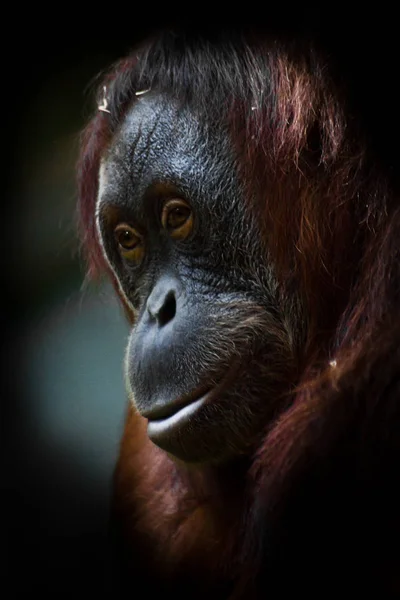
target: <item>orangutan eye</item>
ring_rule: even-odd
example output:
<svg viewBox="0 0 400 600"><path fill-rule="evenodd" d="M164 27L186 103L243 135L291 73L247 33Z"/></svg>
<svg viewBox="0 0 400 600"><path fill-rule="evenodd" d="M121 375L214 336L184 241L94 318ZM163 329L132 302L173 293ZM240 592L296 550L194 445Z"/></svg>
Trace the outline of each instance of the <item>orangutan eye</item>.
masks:
<svg viewBox="0 0 400 600"><path fill-rule="evenodd" d="M161 222L164 229L169 232L170 235L173 239L182 240L188 237L192 230L193 226L193 214L191 208L184 200L178 199L172 199L165 203L162 211Z"/></svg>
<svg viewBox="0 0 400 600"><path fill-rule="evenodd" d="M143 256L144 251L143 238L135 229L126 223L122 223L117 226L114 231L114 235L117 243L120 254L125 258L137 262L139 262Z"/></svg>

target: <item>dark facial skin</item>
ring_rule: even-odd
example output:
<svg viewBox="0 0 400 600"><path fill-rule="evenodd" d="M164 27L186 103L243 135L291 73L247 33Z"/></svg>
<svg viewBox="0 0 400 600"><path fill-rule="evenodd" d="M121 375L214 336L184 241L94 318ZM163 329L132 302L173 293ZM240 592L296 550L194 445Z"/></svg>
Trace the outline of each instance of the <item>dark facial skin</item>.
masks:
<svg viewBox="0 0 400 600"><path fill-rule="evenodd" d="M121 290L135 314L126 356L126 374L133 401L140 414L148 420L148 435L152 441L173 456L187 462L218 462L251 451L280 403L279 396L289 388L295 361L291 321L296 310L295 300L282 300L255 220L245 199L228 133L218 124L200 121L188 109L179 107L165 96L151 92L139 99L128 113L102 163L98 204L98 227L107 258L118 279ZM124 237L135 246L132 253L119 245ZM128 238L133 230L136 237Z"/></svg>

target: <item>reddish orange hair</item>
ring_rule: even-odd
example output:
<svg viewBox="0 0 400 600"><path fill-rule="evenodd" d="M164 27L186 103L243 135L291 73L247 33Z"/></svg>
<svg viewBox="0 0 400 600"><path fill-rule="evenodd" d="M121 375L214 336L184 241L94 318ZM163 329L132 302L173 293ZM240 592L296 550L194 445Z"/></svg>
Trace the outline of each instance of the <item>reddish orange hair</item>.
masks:
<svg viewBox="0 0 400 600"><path fill-rule="evenodd" d="M290 407L272 424L252 464L246 498L239 494L219 526L223 546L213 538L212 514L207 497L212 495L206 475L188 474L179 479L169 457L148 443L134 412L128 418L117 479L128 500L139 495L144 501L135 514L136 527L159 545L168 563L180 563L202 565L214 574L237 568L243 582L258 578L266 551L263 537L258 531L297 496L310 471L325 464L334 478L337 474L332 465L351 465L370 494L376 483L391 494L389 469L400 459L398 433L392 421L399 418L400 329L398 316L400 296L400 206L384 175L376 165L355 118L350 115L344 96L330 77L327 64L310 48L251 36L189 37L168 32L155 37L112 70L105 79L110 114L97 111L84 133L78 173L82 230L91 275L106 268L97 237L94 218L100 160L129 107L135 102L135 91L146 88L168 93L205 119L225 122L236 150L248 201L263 227L265 245L286 294L298 289L308 310L308 335L303 372ZM175 486L182 486L180 516L172 517L177 500ZM397 514L389 501L392 531L400 532ZM195 490L190 502L183 493L189 485ZM387 573L387 586L394 585L393 572ZM235 540L235 525L246 534ZM389 521L382 514L383 532ZM372 456L375 447L383 459ZM241 512L244 524L236 515Z"/></svg>

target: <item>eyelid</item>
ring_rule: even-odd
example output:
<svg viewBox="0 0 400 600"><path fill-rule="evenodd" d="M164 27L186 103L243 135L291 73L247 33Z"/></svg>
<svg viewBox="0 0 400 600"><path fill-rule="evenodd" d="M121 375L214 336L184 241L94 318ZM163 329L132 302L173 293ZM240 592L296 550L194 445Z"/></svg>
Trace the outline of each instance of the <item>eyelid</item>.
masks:
<svg viewBox="0 0 400 600"><path fill-rule="evenodd" d="M139 243L143 242L143 235L140 234L135 227L128 223L122 222L117 225L114 229L114 235L116 238L117 243L123 248L124 248L123 244L121 244L117 238L118 231L119 232L130 231L133 235L133 236L137 238Z"/></svg>
<svg viewBox="0 0 400 600"><path fill-rule="evenodd" d="M164 202L161 214L161 224L164 229L173 239L180 240L186 239L192 231L193 227L193 213L191 205L185 200L181 198L170 198ZM169 225L168 220L169 216L175 208L181 208L187 211L187 216L180 225L173 227Z"/></svg>
<svg viewBox="0 0 400 600"><path fill-rule="evenodd" d="M118 253L124 259L130 262L138 264L142 262L145 253L144 240L144 236L137 231L130 223L120 222L115 226L113 231ZM129 243L125 246L118 238L118 232L131 232L133 237L133 245L129 247Z"/></svg>
<svg viewBox="0 0 400 600"><path fill-rule="evenodd" d="M191 210L191 208L187 202L181 199L177 198L172 198L165 201L162 207L161 220L163 225L164 216L167 217L170 211L176 208L184 207L185 208Z"/></svg>

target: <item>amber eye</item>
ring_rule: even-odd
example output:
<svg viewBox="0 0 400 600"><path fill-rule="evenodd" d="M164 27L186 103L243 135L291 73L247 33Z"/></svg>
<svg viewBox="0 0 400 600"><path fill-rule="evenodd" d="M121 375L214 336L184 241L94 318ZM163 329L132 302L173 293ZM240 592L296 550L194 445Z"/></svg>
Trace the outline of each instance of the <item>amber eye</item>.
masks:
<svg viewBox="0 0 400 600"><path fill-rule="evenodd" d="M115 238L118 244L121 255L128 259L138 261L142 258L144 250L142 236L137 232L128 224L122 223L117 226L114 231Z"/></svg>
<svg viewBox="0 0 400 600"><path fill-rule="evenodd" d="M169 201L164 205L161 217L161 221L163 228L169 232L172 238L181 240L186 238L191 233L193 226L193 215L190 206L183 200L174 199Z"/></svg>

